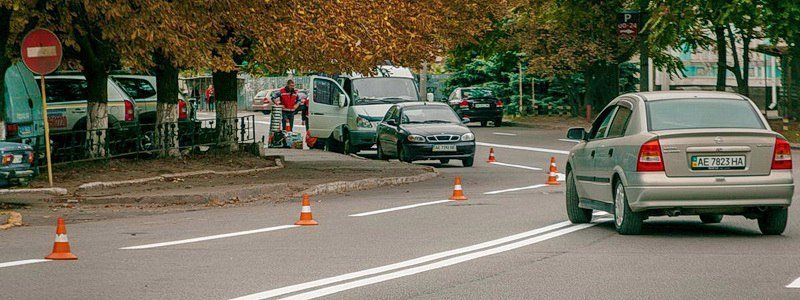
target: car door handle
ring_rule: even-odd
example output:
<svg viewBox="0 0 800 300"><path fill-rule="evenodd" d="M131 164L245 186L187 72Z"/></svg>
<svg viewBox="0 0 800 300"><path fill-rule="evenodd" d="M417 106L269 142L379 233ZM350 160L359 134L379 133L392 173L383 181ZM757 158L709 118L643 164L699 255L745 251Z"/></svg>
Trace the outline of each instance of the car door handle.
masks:
<svg viewBox="0 0 800 300"><path fill-rule="evenodd" d="M613 151L614 149L612 148L608 150L608 155L610 158L613 154Z"/></svg>

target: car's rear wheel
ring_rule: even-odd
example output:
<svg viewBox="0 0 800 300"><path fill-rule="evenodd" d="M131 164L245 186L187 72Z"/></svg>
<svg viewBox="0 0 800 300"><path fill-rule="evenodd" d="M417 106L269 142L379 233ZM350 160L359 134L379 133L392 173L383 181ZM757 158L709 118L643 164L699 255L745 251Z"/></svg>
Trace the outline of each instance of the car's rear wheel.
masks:
<svg viewBox="0 0 800 300"><path fill-rule="evenodd" d="M762 216L758 218L758 223L760 231L765 235L781 235L784 231L786 227L788 218L788 208L780 208L767 211Z"/></svg>
<svg viewBox="0 0 800 300"><path fill-rule="evenodd" d="M497 118L499 119L494 120L494 126L497 127L501 127L502 125L502 118Z"/></svg>
<svg viewBox="0 0 800 300"><path fill-rule="evenodd" d="M486 127L488 125L488 121L480 121L481 128L482 127Z"/></svg>
<svg viewBox="0 0 800 300"><path fill-rule="evenodd" d="M450 162L450 159L441 159L439 160L442 165L447 164Z"/></svg>
<svg viewBox="0 0 800 300"><path fill-rule="evenodd" d="M568 172L567 176L566 185L566 207L568 218L571 222L575 224L587 223L591 222L593 210L589 209L584 209L579 207L579 198L576 189L574 175L572 172Z"/></svg>
<svg viewBox="0 0 800 300"><path fill-rule="evenodd" d="M462 159L462 163L463 167L472 167L474 164L474 156L473 156L466 159Z"/></svg>
<svg viewBox="0 0 800 300"><path fill-rule="evenodd" d="M699 216L702 222L706 224L714 224L719 223L723 220L723 215L717 214L700 214Z"/></svg>
<svg viewBox="0 0 800 300"><path fill-rule="evenodd" d="M617 232L623 235L635 235L640 233L644 219L639 214L632 211L629 206L624 186L621 182L617 182L615 186L614 209L615 229L616 227Z"/></svg>

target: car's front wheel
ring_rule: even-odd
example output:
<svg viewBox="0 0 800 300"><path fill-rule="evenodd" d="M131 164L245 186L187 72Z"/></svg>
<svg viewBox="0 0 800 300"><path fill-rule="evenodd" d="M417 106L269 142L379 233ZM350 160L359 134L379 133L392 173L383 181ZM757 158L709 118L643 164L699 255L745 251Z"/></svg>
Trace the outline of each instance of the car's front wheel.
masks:
<svg viewBox="0 0 800 300"><path fill-rule="evenodd" d="M494 126L497 127L501 127L502 125L502 118L499 118L494 121Z"/></svg>
<svg viewBox="0 0 800 300"><path fill-rule="evenodd" d="M480 126L482 127L486 127L488 125L488 121L480 121Z"/></svg>
<svg viewBox="0 0 800 300"><path fill-rule="evenodd" d="M404 149L405 148L401 145L399 145L398 148L398 158L400 161L410 163L414 161L409 157L409 156Z"/></svg>
<svg viewBox="0 0 800 300"><path fill-rule="evenodd" d="M643 223L643 219L639 214L632 211L629 206L624 186L621 182L617 182L615 187L614 208L614 213L615 227L618 233L625 235L635 235L640 233Z"/></svg>
<svg viewBox="0 0 800 300"><path fill-rule="evenodd" d="M441 159L439 160L442 165L445 165L449 163L450 159Z"/></svg>
<svg viewBox="0 0 800 300"><path fill-rule="evenodd" d="M588 223L591 221L593 211L590 209L584 209L579 207L579 199L576 188L574 176L573 172L568 172L567 176L566 185L566 207L568 218L571 222L575 224Z"/></svg>
<svg viewBox="0 0 800 300"><path fill-rule="evenodd" d="M758 223L760 231L765 235L781 235L784 231L786 227L788 218L788 208L780 208L767 211L762 216L758 218Z"/></svg>
<svg viewBox="0 0 800 300"><path fill-rule="evenodd" d="M462 163L463 167L472 167L474 163L474 156L472 156L466 159L462 159Z"/></svg>
<svg viewBox="0 0 800 300"><path fill-rule="evenodd" d="M701 220L704 224L716 224L721 222L723 218L723 215L717 214L700 214L699 216Z"/></svg>

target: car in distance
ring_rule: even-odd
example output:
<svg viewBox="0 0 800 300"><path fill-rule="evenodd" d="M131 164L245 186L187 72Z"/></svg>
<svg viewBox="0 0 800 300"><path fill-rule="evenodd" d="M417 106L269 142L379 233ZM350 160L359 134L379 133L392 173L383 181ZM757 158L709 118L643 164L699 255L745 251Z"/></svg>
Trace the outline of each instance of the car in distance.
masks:
<svg viewBox="0 0 800 300"><path fill-rule="evenodd" d="M34 164L34 153L33 148L29 145L20 143L6 142L0 142L0 159L2 159L0 166L0 187L6 187L14 184L23 185L27 185L34 175L33 162Z"/></svg>
<svg viewBox="0 0 800 300"><path fill-rule="evenodd" d="M267 115L270 113L272 104L271 98L272 94L280 89L266 89L260 91L253 97L252 104L252 110L254 111L264 113L262 114Z"/></svg>
<svg viewBox="0 0 800 300"><path fill-rule="evenodd" d="M407 102L396 104L389 108L385 116L377 127L377 154L379 159L387 159L391 157L395 157L404 162L412 162L418 160L438 160L443 164L447 164L452 159L461 160L464 167L470 167L474 164L475 142L475 136L450 107L442 103L422 102Z"/></svg>
<svg viewBox="0 0 800 300"><path fill-rule="evenodd" d="M570 151L567 165L566 208L569 219L574 223L585 223L591 220L592 210L601 210L613 213L616 230L622 234L640 234L643 221L652 216L698 215L703 223L719 223L724 215L740 215L757 220L761 232L766 235L780 235L786 227L788 208L792 201L794 186L790 146L784 137L773 131L752 101L740 95L720 92L648 92L623 95L612 101L598 116L588 133L582 128L573 128L568 131L568 138L582 141Z"/></svg>
<svg viewBox="0 0 800 300"><path fill-rule="evenodd" d="M449 105L463 118L468 118L472 121L480 122L481 126L486 127L489 121L493 122L494 126L499 127L502 125L503 110L504 105L503 101L497 98L491 89L478 87L471 87L467 88L458 88L451 93L447 100Z"/></svg>

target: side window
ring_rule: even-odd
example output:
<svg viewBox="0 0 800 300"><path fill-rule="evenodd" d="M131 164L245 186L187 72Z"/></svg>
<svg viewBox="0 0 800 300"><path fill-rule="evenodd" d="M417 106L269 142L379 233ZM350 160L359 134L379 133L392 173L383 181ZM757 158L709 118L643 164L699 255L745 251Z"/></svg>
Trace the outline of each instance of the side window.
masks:
<svg viewBox="0 0 800 300"><path fill-rule="evenodd" d="M156 90L149 81L143 79L133 78L114 78L114 80L127 94L135 99L144 99L152 97L156 95Z"/></svg>
<svg viewBox="0 0 800 300"><path fill-rule="evenodd" d="M616 110L616 106L612 107L609 107L601 113L600 117L596 121L592 128L592 132L590 134L590 139L599 139L605 137L609 126L614 115L614 111Z"/></svg>
<svg viewBox="0 0 800 300"><path fill-rule="evenodd" d="M631 116L633 111L623 106L619 106L615 115L608 130L607 138L620 137L624 136Z"/></svg>
<svg viewBox="0 0 800 300"><path fill-rule="evenodd" d="M84 101L88 99L88 85L85 80L73 79L51 79L45 81L46 89L47 103L54 103L74 101Z"/></svg>
<svg viewBox="0 0 800 300"><path fill-rule="evenodd" d="M332 81L325 80L321 79L315 79L313 86L314 89L313 94L314 92L313 102L328 105L334 105L334 96L332 92L335 86Z"/></svg>

